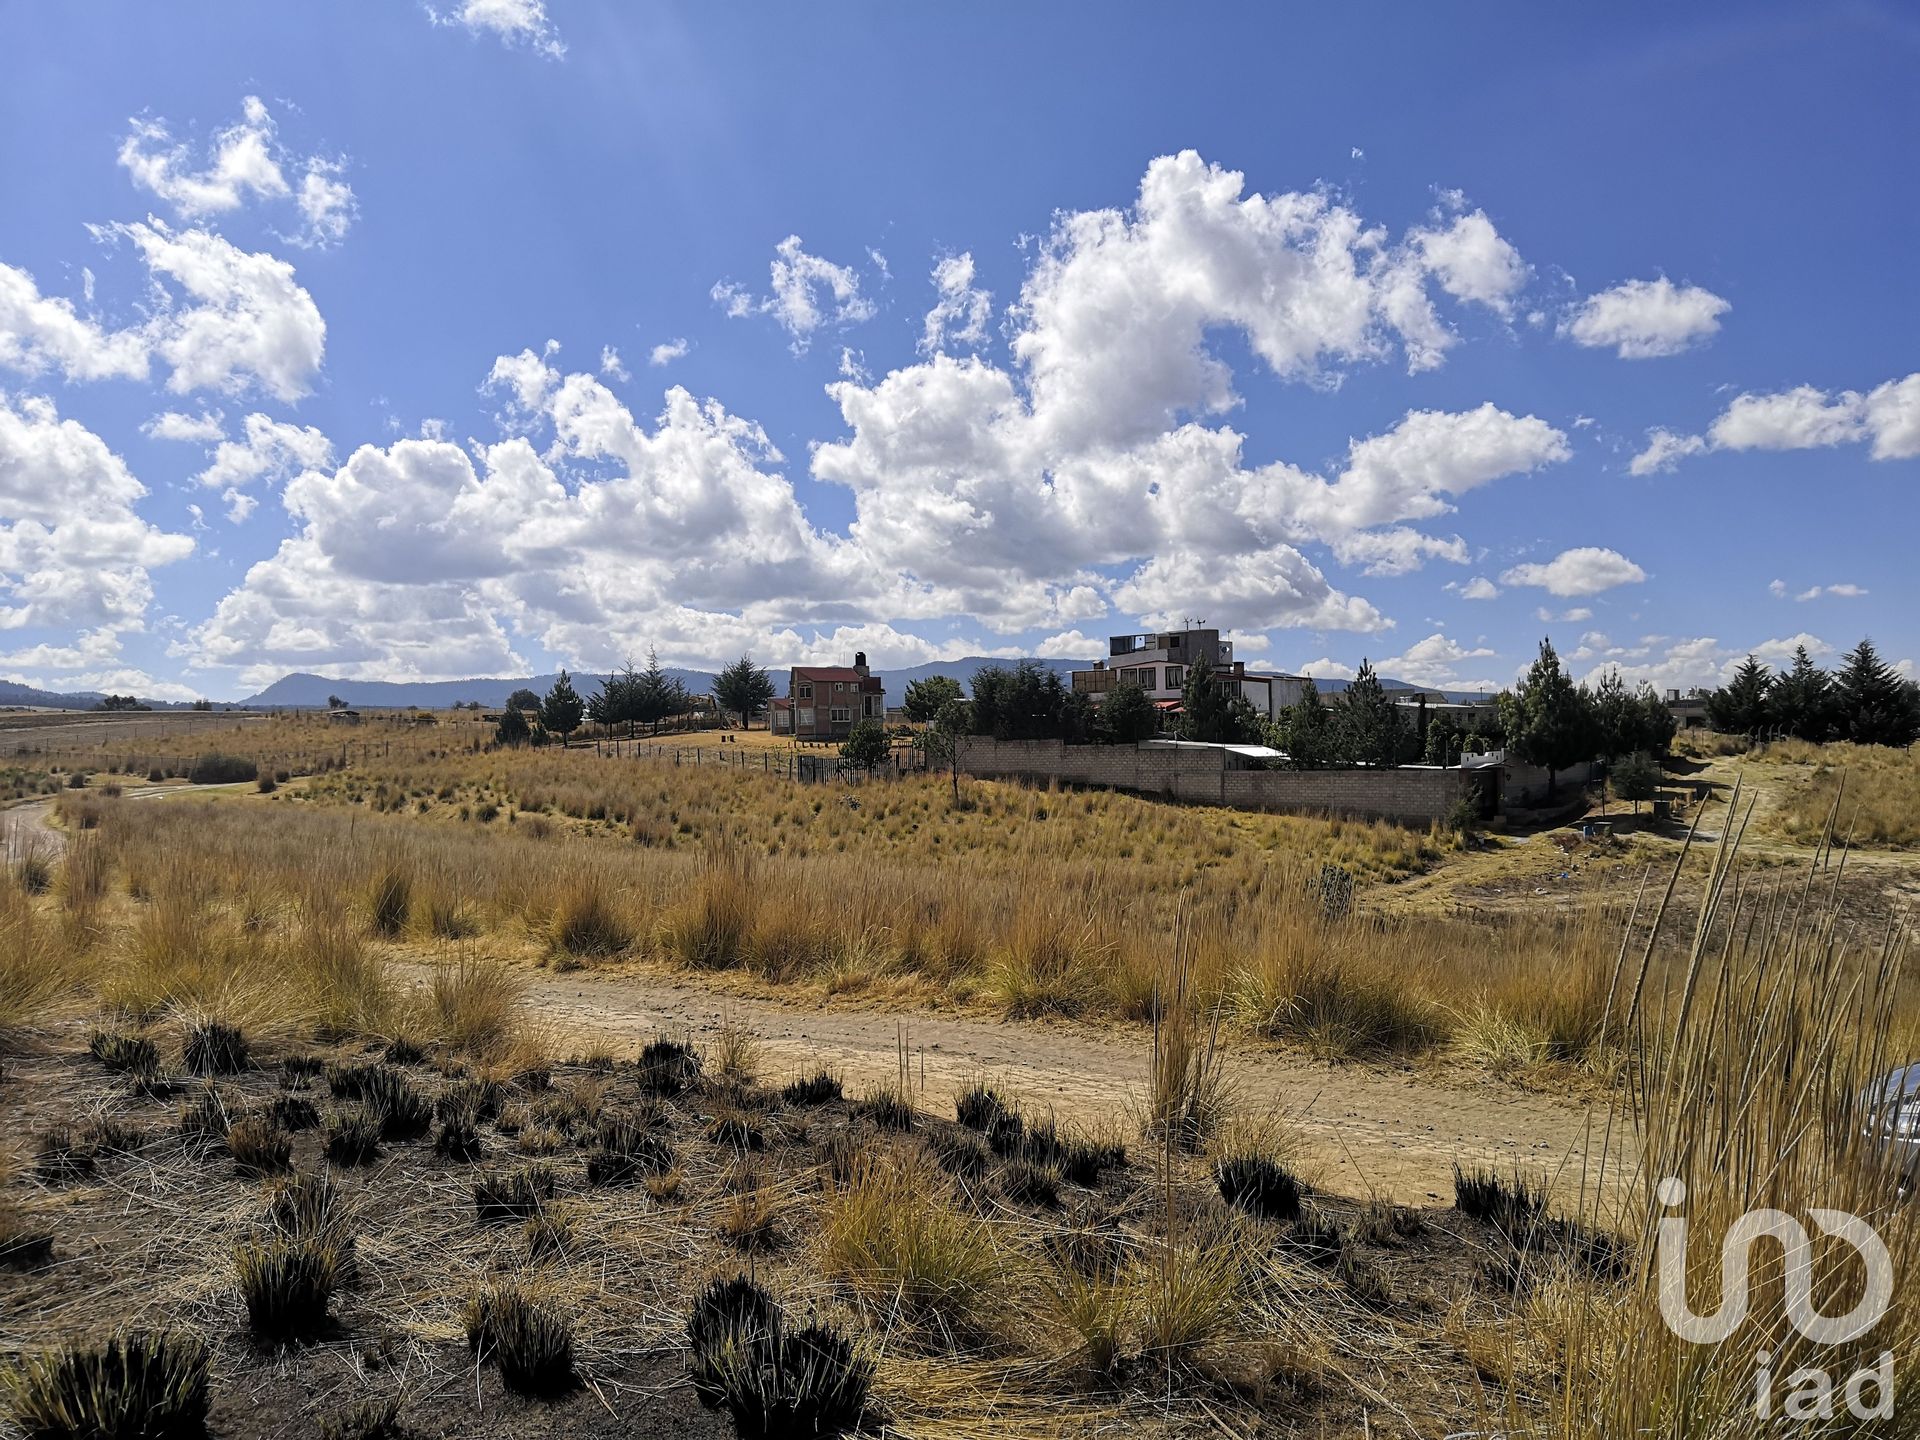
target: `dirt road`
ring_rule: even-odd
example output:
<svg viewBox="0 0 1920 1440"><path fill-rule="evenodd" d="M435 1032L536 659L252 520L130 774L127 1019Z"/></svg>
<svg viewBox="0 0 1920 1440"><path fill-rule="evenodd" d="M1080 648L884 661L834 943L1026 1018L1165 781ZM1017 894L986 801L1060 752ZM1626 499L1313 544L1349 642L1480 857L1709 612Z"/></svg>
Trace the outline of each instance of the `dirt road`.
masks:
<svg viewBox="0 0 1920 1440"><path fill-rule="evenodd" d="M581 1044L601 1036L620 1054L634 1050L663 1028L708 1032L728 1014L760 1039L763 1075L772 1080L824 1065L842 1074L851 1087L896 1076L901 1045L909 1054L911 1083L924 1092L926 1108L948 1113L954 1091L981 1075L1034 1108L1085 1121L1132 1121L1144 1099L1149 1043L1147 1031L1016 1022L795 1004L755 997L721 996L693 981L628 973L615 976L532 972L528 1001L535 1015ZM1230 1052L1226 1068L1240 1113L1281 1118L1301 1142L1303 1163L1325 1185L1344 1194L1375 1193L1409 1203L1451 1202L1451 1165L1458 1159L1561 1172L1564 1186L1577 1191L1582 1165L1596 1163L1605 1125L1605 1112L1469 1074L1326 1064L1260 1046Z"/></svg>

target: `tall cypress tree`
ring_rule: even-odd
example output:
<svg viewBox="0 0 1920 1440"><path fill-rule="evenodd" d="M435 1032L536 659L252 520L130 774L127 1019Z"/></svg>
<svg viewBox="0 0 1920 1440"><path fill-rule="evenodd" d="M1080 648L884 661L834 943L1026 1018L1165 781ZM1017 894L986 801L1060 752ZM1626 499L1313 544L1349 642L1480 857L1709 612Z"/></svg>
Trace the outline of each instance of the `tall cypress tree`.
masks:
<svg viewBox="0 0 1920 1440"><path fill-rule="evenodd" d="M1379 767L1395 767L1407 757L1412 741L1411 729L1400 710L1382 686L1369 661L1363 658L1359 672L1341 697L1338 727L1343 748L1349 760Z"/></svg>
<svg viewBox="0 0 1920 1440"><path fill-rule="evenodd" d="M541 704L541 721L545 729L562 736L563 746L569 743L571 733L579 728L585 707L571 683L569 674L563 668Z"/></svg>
<svg viewBox="0 0 1920 1440"><path fill-rule="evenodd" d="M1542 639L1537 658L1513 693L1502 697L1500 710L1508 750L1524 761L1547 769L1549 796L1555 791L1558 771L1594 757L1596 750L1596 729L1590 696L1567 675L1550 640Z"/></svg>
<svg viewBox="0 0 1920 1440"><path fill-rule="evenodd" d="M1752 734L1766 729L1770 720L1768 702L1771 680L1769 669L1750 654L1741 664L1728 684L1708 696L1707 707L1708 719L1716 730L1731 734Z"/></svg>
<svg viewBox="0 0 1920 1440"><path fill-rule="evenodd" d="M1920 733L1920 695L1882 660L1870 639L1864 639L1845 656L1833 682L1840 734L1858 744L1910 745Z"/></svg>
<svg viewBox="0 0 1920 1440"><path fill-rule="evenodd" d="M1769 707L1772 724L1796 738L1817 743L1828 739L1833 723L1833 687L1829 676L1813 663L1803 643L1796 646L1791 664L1773 683L1769 695Z"/></svg>

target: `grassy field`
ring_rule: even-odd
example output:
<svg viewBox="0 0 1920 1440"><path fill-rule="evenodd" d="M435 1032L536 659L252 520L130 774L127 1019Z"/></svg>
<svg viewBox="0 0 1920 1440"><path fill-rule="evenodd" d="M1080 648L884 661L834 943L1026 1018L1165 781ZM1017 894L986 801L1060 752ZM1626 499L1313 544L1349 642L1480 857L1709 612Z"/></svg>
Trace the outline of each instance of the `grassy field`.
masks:
<svg viewBox="0 0 1920 1440"><path fill-rule="evenodd" d="M1693 860L1701 904L1667 907L1656 875L1631 928L1605 904L1507 920L1371 914L1369 890L1450 862L1448 835L966 782L958 806L944 777L807 787L750 769L558 751L490 753L450 726L356 736L352 755L310 721L272 721L240 731L261 778L207 793L137 798L192 758L195 737L36 756L32 773L55 781L64 853L16 851L0 895L0 1080L13 1122L0 1145L0 1343L6 1402L35 1434L78 1435L105 1396L171 1434L316 1433L337 1437L840 1433L917 1435L1242 1434L1726 1438L1751 1434L1752 1351L1866 1364L1886 1348L1903 1383L1920 1325L1903 1300L1843 1354L1813 1356L1764 1286L1735 1344L1707 1353L1668 1334L1654 1310L1656 1178L1685 1179L1702 1270L1744 1209L1835 1205L1871 1219L1906 1277L1920 1230L1861 1123L1857 1096L1913 1039L1899 951L1850 953L1797 881L1737 870L1738 850ZM1131 1025L1146 1085L1140 1110L1076 1125L981 1082L945 1098L898 1080L854 1090L819 1066L771 1073L744 1027L659 1035L632 1060L548 1030L522 999L533 967L755 974L777 988ZM1314 1188L1284 1117L1241 1111L1219 1068L1223 1036L1301 1045L1342 1062L1433 1057L1610 1095L1631 1173L1549 1176L1546 1158L1458 1176L1453 1202L1409 1207ZM1823 1295L1851 1274L1827 1257Z"/></svg>

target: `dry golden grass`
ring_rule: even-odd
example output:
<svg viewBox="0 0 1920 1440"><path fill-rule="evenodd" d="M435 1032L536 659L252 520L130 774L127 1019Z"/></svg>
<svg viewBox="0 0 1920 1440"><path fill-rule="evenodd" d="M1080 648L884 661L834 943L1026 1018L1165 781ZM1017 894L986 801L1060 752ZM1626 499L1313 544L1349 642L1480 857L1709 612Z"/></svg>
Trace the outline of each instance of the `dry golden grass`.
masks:
<svg viewBox="0 0 1920 1440"><path fill-rule="evenodd" d="M1920 843L1920 751L1839 743L1820 746L1789 740L1755 747L1746 764L1784 771L1789 777L1786 793L1772 816L1775 829L1792 842L1810 846L1821 844L1831 813L1836 837L1851 845L1907 847Z"/></svg>

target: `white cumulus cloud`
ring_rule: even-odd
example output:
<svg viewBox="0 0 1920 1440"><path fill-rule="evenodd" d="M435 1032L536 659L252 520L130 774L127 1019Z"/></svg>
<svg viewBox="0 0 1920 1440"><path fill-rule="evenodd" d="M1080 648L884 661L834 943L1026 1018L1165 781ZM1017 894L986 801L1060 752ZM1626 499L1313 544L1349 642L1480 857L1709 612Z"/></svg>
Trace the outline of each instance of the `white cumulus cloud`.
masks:
<svg viewBox="0 0 1920 1440"><path fill-rule="evenodd" d="M1622 359L1658 358L1680 353L1718 332L1722 315L1731 308L1730 302L1699 286L1676 286L1664 276L1654 280L1631 280L1585 298L1564 323L1563 330L1577 345L1592 348L1613 348Z"/></svg>
<svg viewBox="0 0 1920 1440"><path fill-rule="evenodd" d="M1501 577L1502 583L1513 586L1540 587L1557 596L1568 597L1591 595L1620 585L1644 581L1646 575L1641 567L1612 549L1597 547L1579 547L1563 551L1549 562L1523 564L1508 569Z"/></svg>

